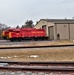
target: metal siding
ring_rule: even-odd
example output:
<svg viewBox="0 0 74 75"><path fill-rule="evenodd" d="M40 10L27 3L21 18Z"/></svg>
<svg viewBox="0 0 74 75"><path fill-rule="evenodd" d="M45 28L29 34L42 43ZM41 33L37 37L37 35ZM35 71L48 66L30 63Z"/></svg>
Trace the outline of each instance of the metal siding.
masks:
<svg viewBox="0 0 74 75"><path fill-rule="evenodd" d="M42 20L33 28L37 28L38 29L43 27L41 26L47 25L47 22Z"/></svg>
<svg viewBox="0 0 74 75"><path fill-rule="evenodd" d="M57 34L59 34L60 39L69 39L69 35L68 28L68 24L57 24Z"/></svg>
<svg viewBox="0 0 74 75"><path fill-rule="evenodd" d="M54 27L54 40L57 40L57 24L55 24Z"/></svg>
<svg viewBox="0 0 74 75"><path fill-rule="evenodd" d="M48 35L50 40L53 40L54 38L53 26L49 26L51 27L48 27Z"/></svg>
<svg viewBox="0 0 74 75"><path fill-rule="evenodd" d="M70 39L74 39L74 24L70 24Z"/></svg>
<svg viewBox="0 0 74 75"><path fill-rule="evenodd" d="M54 26L54 23L48 22L47 23L46 30L47 36L49 36L48 33L49 35L48 31L48 27Z"/></svg>

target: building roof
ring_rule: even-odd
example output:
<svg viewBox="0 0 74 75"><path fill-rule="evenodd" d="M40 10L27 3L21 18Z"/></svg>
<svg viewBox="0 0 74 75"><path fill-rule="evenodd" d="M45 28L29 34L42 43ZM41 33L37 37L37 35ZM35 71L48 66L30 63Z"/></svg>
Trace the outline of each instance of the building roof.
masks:
<svg viewBox="0 0 74 75"><path fill-rule="evenodd" d="M60 23L74 23L74 19L41 19L41 20L49 22Z"/></svg>

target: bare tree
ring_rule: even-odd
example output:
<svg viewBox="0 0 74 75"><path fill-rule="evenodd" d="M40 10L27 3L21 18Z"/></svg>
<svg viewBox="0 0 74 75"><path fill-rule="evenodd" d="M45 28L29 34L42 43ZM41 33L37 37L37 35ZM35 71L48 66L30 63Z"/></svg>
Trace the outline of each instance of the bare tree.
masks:
<svg viewBox="0 0 74 75"><path fill-rule="evenodd" d="M16 28L20 28L18 24L16 27Z"/></svg>
<svg viewBox="0 0 74 75"><path fill-rule="evenodd" d="M4 29L7 28L7 25L3 24L0 23L0 30L4 28Z"/></svg>
<svg viewBox="0 0 74 75"><path fill-rule="evenodd" d="M2 31L8 29L9 28L11 27L9 27L5 24L0 23L0 38L2 35Z"/></svg>
<svg viewBox="0 0 74 75"><path fill-rule="evenodd" d="M34 26L33 21L31 20L27 20L24 25L21 26L21 28L33 28Z"/></svg>

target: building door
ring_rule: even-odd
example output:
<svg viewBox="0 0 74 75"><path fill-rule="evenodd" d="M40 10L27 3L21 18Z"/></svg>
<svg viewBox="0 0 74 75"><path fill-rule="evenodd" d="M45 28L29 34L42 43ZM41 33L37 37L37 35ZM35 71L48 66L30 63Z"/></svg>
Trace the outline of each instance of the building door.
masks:
<svg viewBox="0 0 74 75"><path fill-rule="evenodd" d="M53 40L54 38L53 26L49 26L48 29L48 35L50 40Z"/></svg>

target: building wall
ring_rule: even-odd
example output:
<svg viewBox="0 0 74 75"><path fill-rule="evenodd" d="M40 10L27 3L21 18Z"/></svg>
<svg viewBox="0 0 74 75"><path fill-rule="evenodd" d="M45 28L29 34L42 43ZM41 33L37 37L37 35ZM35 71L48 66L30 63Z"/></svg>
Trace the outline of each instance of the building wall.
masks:
<svg viewBox="0 0 74 75"><path fill-rule="evenodd" d="M33 28L38 28L36 29L42 28L43 25L47 25L47 22L42 20Z"/></svg>
<svg viewBox="0 0 74 75"><path fill-rule="evenodd" d="M69 39L69 30L68 26L69 28L68 24L56 24L57 29L56 33L57 37L58 40L58 33L59 35L59 39Z"/></svg>
<svg viewBox="0 0 74 75"><path fill-rule="evenodd" d="M49 26L48 29L48 35L50 40L54 40L54 26Z"/></svg>
<svg viewBox="0 0 74 75"><path fill-rule="evenodd" d="M57 24L54 24L54 40L57 40Z"/></svg>
<svg viewBox="0 0 74 75"><path fill-rule="evenodd" d="M70 39L74 39L74 24L69 24L70 30Z"/></svg>
<svg viewBox="0 0 74 75"><path fill-rule="evenodd" d="M48 32L49 34L48 30L49 32L48 28L54 26L54 23L48 22L47 25L47 33L46 31L48 37Z"/></svg>

